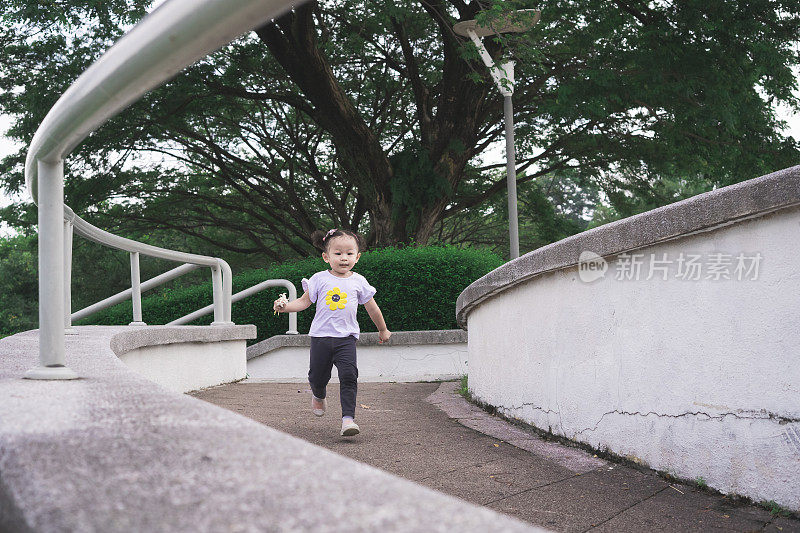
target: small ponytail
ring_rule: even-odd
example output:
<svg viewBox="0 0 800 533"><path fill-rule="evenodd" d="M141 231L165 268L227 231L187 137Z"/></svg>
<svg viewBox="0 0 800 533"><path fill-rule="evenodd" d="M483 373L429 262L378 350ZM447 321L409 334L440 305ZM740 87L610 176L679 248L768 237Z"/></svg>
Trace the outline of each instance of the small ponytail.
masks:
<svg viewBox="0 0 800 533"><path fill-rule="evenodd" d="M324 238L326 234L325 232L320 230L315 230L311 235L311 242L314 247L324 252L326 249L324 245Z"/></svg>

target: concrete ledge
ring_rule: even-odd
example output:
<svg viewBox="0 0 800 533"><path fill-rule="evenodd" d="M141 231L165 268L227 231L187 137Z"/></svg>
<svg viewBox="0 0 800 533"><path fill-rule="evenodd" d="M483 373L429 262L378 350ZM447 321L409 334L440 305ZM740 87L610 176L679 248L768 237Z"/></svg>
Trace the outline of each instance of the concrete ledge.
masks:
<svg viewBox="0 0 800 533"><path fill-rule="evenodd" d="M5 531L321 531L534 531L538 530L499 514L422 487L289 436L234 413L160 387L128 369L110 348L112 337L133 328L87 326L66 340L67 364L83 378L73 381L35 381L20 379L24 372L37 364L38 332L30 331L0 340L0 530ZM321 489L336 491L336 498L318 498Z"/></svg>
<svg viewBox="0 0 800 533"><path fill-rule="evenodd" d="M220 325L216 326L136 326L115 334L110 341L110 347L128 367L150 380L175 392L188 392L212 386L238 381L246 377L246 340L256 338L256 327L252 325Z"/></svg>
<svg viewBox="0 0 800 533"><path fill-rule="evenodd" d="M119 357L138 348L190 342L199 343L207 343L237 340L248 340L257 337L256 325L232 325L230 326L142 326L130 327L117 333L110 339L110 347Z"/></svg>
<svg viewBox="0 0 800 533"><path fill-rule="evenodd" d="M591 251L603 257L611 256L712 229L744 219L766 215L774 211L800 204L800 165L697 196L689 199L602 226L535 250L507 263L472 283L459 295L456 305L456 315L459 326L466 329L468 313L479 303L503 291L541 274L578 265L580 252Z"/></svg>
<svg viewBox="0 0 800 533"><path fill-rule="evenodd" d="M428 331L405 331L393 332L389 341L384 344L379 344L379 337L377 332L371 332L361 333L357 346L391 346L432 344L458 344L467 342L467 334L462 330L430 330ZM307 334L300 335L277 335L264 340L247 348L247 356L248 360L265 354L276 349L286 347L310 347L310 338Z"/></svg>
<svg viewBox="0 0 800 533"><path fill-rule="evenodd" d="M228 325L224 326L163 326L129 327L110 338L110 347L127 366L144 377L174 392L188 392L202 388L238 381L246 377L246 340L256 337L256 327L252 325Z"/></svg>
<svg viewBox="0 0 800 533"><path fill-rule="evenodd" d="M359 339L357 356L360 382L411 382L456 379L467 373L467 333L462 330L441 330L437 331L417 331L395 332L387 343L381 344L377 333L363 333ZM248 348L247 373L250 381L307 382L310 340L309 335L280 335L265 340ZM334 382L338 379L334 368Z"/></svg>

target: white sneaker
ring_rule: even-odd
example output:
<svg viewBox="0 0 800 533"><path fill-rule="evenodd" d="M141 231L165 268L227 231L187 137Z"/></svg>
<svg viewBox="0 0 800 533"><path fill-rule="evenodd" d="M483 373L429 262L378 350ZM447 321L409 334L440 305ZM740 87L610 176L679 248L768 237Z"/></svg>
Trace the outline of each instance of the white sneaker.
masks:
<svg viewBox="0 0 800 533"><path fill-rule="evenodd" d="M341 432L341 436L354 436L359 434L360 430L358 425L354 421L350 421L342 426Z"/></svg>
<svg viewBox="0 0 800 533"><path fill-rule="evenodd" d="M312 394L312 410L313 414L320 417L324 415L327 405L327 401L326 399L322 399L322 408L320 409L314 407L314 401L316 398Z"/></svg>

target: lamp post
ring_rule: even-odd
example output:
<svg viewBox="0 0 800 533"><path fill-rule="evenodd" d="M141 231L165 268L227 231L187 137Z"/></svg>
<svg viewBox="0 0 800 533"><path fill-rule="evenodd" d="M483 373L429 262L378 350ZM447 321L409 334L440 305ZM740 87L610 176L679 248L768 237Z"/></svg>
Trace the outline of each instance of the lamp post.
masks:
<svg viewBox="0 0 800 533"><path fill-rule="evenodd" d="M489 70L492 77L499 90L504 97L504 104L508 200L510 247L510 258L515 259L519 257L519 237L517 205L515 157L512 98L514 87L514 62L509 60L496 65L481 41L481 37L505 33L515 33L527 31L540 20L541 11L532 9L515 11L487 25L481 25L475 20L462 21L454 25L453 29L459 35L470 38L476 46L483 61Z"/></svg>

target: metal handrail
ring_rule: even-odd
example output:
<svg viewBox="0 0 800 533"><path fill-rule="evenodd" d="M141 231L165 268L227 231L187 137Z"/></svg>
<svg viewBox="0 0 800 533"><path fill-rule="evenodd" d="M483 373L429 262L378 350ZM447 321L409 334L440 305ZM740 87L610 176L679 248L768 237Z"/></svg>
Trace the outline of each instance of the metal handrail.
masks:
<svg viewBox="0 0 800 533"><path fill-rule="evenodd" d="M105 299L88 306L78 311L71 313L70 317L71 321L77 321L92 315L102 310L132 298L133 288L129 288ZM199 268L197 265L187 263L141 283L140 288L141 293L145 291L163 284L179 276Z"/></svg>
<svg viewBox="0 0 800 533"><path fill-rule="evenodd" d="M131 275L132 281L131 294L133 305L133 324L144 325L141 314L141 291L159 285L185 272L176 273L177 268L170 271L173 275L167 278L158 277L147 282L147 288L139 280L139 254L200 266L210 267L212 271L212 282L214 298L215 324L231 324L230 307L231 309L232 273L228 263L220 258L186 253L153 246L112 234L90 224L74 213L69 206L64 205L64 219L71 226L66 229L67 233L73 229L78 234L88 239L106 246L131 253ZM69 295L70 278L65 277L65 302L69 308L70 293ZM65 263L70 263L71 255L66 238L64 251ZM74 318L66 308L65 317ZM71 320L67 319L65 326L70 329ZM116 299L119 294L109 298ZM122 300L117 299L114 303ZM158 283L153 281L159 279Z"/></svg>
<svg viewBox="0 0 800 533"><path fill-rule="evenodd" d="M25 167L26 186L38 207L39 237L39 367L28 371L24 377L35 379L72 379L79 377L65 365L65 317L69 316L65 285L67 256L64 244L71 240L71 231L65 231L65 216L72 212L72 221L79 233L86 232L136 254L140 253L171 259L162 255L166 250L115 236L86 223L64 205L63 184L63 159L92 132L150 90L158 86L189 65L246 32L278 16L300 1L284 0L167 0L136 25L80 76L57 101L35 133L28 152ZM217 258L193 256L204 263L211 258L217 266L208 265L214 272L214 299L221 309L225 293L230 294L231 275L227 263ZM139 291L137 255L132 261L132 292Z"/></svg>
<svg viewBox="0 0 800 533"><path fill-rule="evenodd" d="M290 301L297 299L297 292L296 288L289 280L281 279L274 279L258 283L231 296L234 303L268 288L279 286L286 287L288 291L288 297ZM179 325L186 324L202 316L209 314L213 309L213 304L205 307L170 322L166 325ZM297 327L297 311L289 313L289 329L285 334L298 334Z"/></svg>
<svg viewBox="0 0 800 533"><path fill-rule="evenodd" d="M187 263L215 268L219 265L219 258L183 252L162 248L112 234L90 224L74 213L69 207L64 205L64 219L72 223L76 233L88 239L109 247L130 252L138 252L144 255L178 262Z"/></svg>
<svg viewBox="0 0 800 533"><path fill-rule="evenodd" d="M133 287L132 287L93 304L71 314L67 326L71 328L71 322L83 319L105 309L135 297ZM231 303L235 303L267 288L278 286L287 287L289 300L297 299L297 289L289 280L281 279L274 279L258 283L231 296ZM198 265L187 263L141 283L140 290L144 292L161 285L184 274L197 269ZM170 322L165 325L183 325L191 322L214 311L214 305L211 304ZM289 314L289 328L285 334L298 334L297 327L297 313L293 312ZM137 323L136 315L134 311L134 323Z"/></svg>

